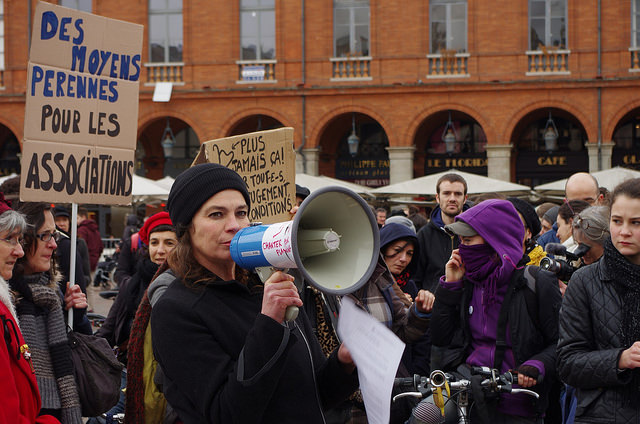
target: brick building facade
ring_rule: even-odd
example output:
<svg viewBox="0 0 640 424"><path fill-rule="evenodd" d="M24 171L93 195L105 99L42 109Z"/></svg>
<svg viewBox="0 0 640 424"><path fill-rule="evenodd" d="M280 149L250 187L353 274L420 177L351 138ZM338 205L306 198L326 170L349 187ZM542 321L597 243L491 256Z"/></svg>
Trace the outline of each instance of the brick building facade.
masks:
<svg viewBox="0 0 640 424"><path fill-rule="evenodd" d="M397 182L454 167L501 179L535 185L581 170L593 171L619 165L640 168L640 0L446 0L416 1L336 0L332 1L286 0L51 0L59 4L89 8L95 14L145 25L143 55L144 73L140 83L138 157L139 173L155 179L176 174L190 163L200 142L230 135L281 126L294 127L298 172L327 175L374 186ZM36 1L2 0L4 31L3 65L0 76L0 174L16 170L23 130L29 32ZM170 102L153 102L156 82L173 83ZM168 125L175 136L170 160L166 158L161 143ZM349 152L349 135L357 135L357 151Z"/></svg>

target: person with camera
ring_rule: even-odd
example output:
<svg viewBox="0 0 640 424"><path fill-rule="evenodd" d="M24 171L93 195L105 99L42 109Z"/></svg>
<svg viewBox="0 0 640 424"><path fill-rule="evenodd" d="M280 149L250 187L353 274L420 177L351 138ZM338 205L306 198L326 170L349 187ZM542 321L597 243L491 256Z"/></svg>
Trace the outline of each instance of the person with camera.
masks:
<svg viewBox="0 0 640 424"><path fill-rule="evenodd" d="M501 373L510 370L518 370L518 386L532 389L541 395L537 402L525 394L504 393L481 409L477 404L472 410L472 422L483 422L480 414L491 417L493 423L541 423L548 404L549 391L556 377L555 361L558 330L558 312L561 300L555 276L534 266L524 266L529 259L524 253L524 226L514 206L506 200L492 199L480 203L459 215L453 223L444 227L461 238L460 247L452 252L436 292L431 324L434 345L448 348L446 371L452 371L462 364L461 370L466 367L480 366L498 369Z"/></svg>
<svg viewBox="0 0 640 424"><path fill-rule="evenodd" d="M621 183L613 191L609 225L610 237L604 239L604 254L597 262L577 270L571 278L561 307L558 349L558 367L561 378L568 384L576 388L577 405L575 415L575 423L598 422L627 423L640 422L640 359L640 247L640 179L636 178Z"/></svg>

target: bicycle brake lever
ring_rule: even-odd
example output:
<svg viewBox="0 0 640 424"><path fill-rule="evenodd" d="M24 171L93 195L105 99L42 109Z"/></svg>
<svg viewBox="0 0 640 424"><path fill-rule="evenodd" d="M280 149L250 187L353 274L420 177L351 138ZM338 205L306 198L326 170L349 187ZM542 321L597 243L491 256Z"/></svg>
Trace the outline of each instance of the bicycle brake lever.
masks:
<svg viewBox="0 0 640 424"><path fill-rule="evenodd" d="M419 392L404 392L397 395L396 395L392 398L392 402L394 402L398 399L405 397L411 397L422 398L423 396L423 394Z"/></svg>
<svg viewBox="0 0 640 424"><path fill-rule="evenodd" d="M511 390L511 393L523 393L533 396L537 399L539 399L539 394L531 390L519 388L517 388Z"/></svg>

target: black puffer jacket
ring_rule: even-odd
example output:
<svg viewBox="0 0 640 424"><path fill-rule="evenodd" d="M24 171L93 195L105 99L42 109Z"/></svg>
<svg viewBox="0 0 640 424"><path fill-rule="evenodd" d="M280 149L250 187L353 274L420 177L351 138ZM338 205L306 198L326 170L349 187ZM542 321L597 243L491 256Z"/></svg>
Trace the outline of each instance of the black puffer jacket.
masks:
<svg viewBox="0 0 640 424"><path fill-rule="evenodd" d="M564 381L577 389L576 423L640 423L640 411L638 407L623 404L623 386L630 382L632 377L629 371L618 371L617 366L621 352L625 349L621 340L622 316L622 301L613 284L612 275L606 267L603 256L600 261L575 272L570 281L561 307L558 352L558 368L560 376Z"/></svg>

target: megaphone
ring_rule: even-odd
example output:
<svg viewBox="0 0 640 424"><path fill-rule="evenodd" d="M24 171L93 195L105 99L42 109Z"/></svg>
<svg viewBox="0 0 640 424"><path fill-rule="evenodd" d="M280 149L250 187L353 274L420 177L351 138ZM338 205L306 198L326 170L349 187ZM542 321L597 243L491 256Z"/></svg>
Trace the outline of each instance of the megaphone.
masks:
<svg viewBox="0 0 640 424"><path fill-rule="evenodd" d="M308 283L325 293L335 295L342 295L354 292L368 281L376 267L380 246L378 226L370 206L356 193L346 188L336 186L332 186L313 191L301 204L293 220L269 225L259 225L244 228L236 233L230 244L231 257L241 268L258 270L265 267L283 269L297 268ZM294 319L298 309L294 307L296 311L287 309L287 320Z"/></svg>

